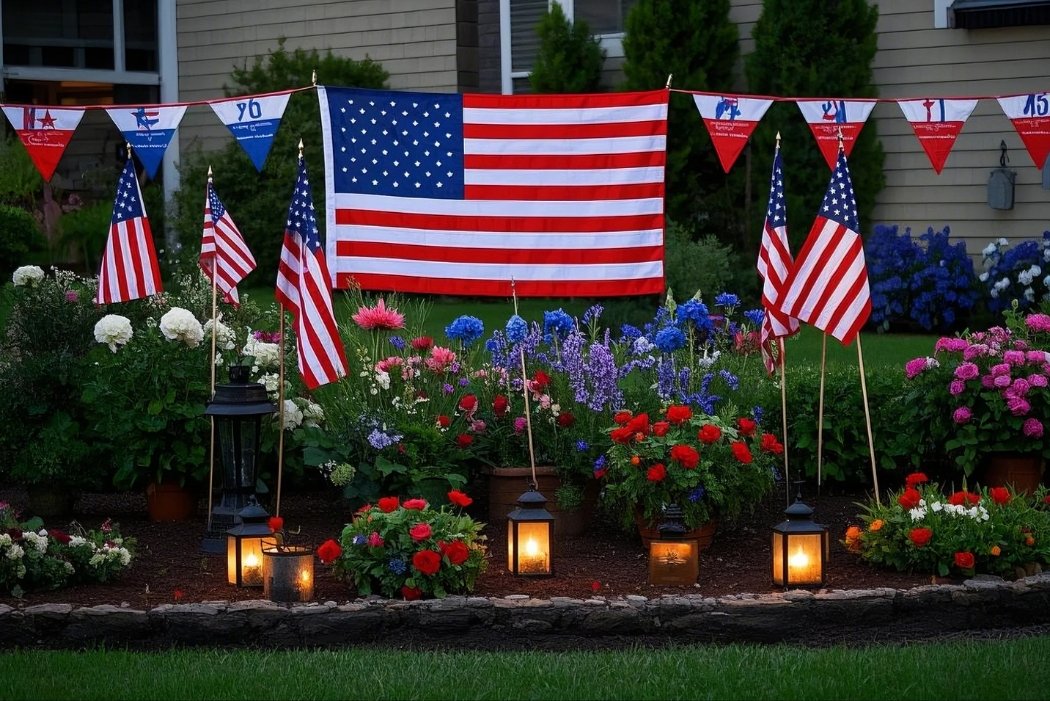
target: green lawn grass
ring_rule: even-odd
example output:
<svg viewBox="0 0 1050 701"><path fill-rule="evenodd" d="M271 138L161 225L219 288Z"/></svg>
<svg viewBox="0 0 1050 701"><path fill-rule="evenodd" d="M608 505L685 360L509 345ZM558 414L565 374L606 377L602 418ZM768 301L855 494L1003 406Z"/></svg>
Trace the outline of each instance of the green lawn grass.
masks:
<svg viewBox="0 0 1050 701"><path fill-rule="evenodd" d="M0 654L0 699L480 699L814 699L1043 699L1050 684L1050 636L1000 641L974 641L901 646L838 647L819 649L784 646L749 646L741 645L569 652L482 652L355 649L336 651L255 651L187 650L163 652L119 651L17 651Z"/></svg>

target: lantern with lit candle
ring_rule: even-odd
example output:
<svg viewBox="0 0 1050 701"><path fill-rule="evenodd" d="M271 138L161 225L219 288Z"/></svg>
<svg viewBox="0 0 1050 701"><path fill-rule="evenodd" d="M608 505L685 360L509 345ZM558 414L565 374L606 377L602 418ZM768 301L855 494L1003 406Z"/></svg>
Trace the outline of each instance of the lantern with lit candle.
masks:
<svg viewBox="0 0 1050 701"><path fill-rule="evenodd" d="M530 484L528 490L517 499L518 508L508 514L508 531L507 535L508 555L508 571L516 575L544 576L552 574L551 551L554 517L545 509L547 499Z"/></svg>
<svg viewBox="0 0 1050 701"><path fill-rule="evenodd" d="M812 521L813 508L803 503L799 494L794 503L785 510L786 520L773 527L772 538L772 577L774 585L785 588L823 585L826 580L826 556L829 550L829 536L827 527Z"/></svg>
<svg viewBox="0 0 1050 701"><path fill-rule="evenodd" d="M263 558L263 578L264 596L271 601L285 603L307 602L313 600L314 582L314 558L313 551L305 546L287 545L280 545L273 541L264 541L262 554Z"/></svg>
<svg viewBox="0 0 1050 701"><path fill-rule="evenodd" d="M670 504L664 510L664 519L658 526L659 538L651 539L649 551L649 571L648 582L652 585L677 585L686 586L695 584L699 573L699 564L698 560L699 544L695 539L688 539L683 537L687 530L683 518L683 510L676 504Z"/></svg>
<svg viewBox="0 0 1050 701"><path fill-rule="evenodd" d="M267 522L270 515L255 501L254 497L250 497L248 505L237 513L242 522L227 531L227 568L228 582L239 587L263 587L262 554L263 540L273 536Z"/></svg>

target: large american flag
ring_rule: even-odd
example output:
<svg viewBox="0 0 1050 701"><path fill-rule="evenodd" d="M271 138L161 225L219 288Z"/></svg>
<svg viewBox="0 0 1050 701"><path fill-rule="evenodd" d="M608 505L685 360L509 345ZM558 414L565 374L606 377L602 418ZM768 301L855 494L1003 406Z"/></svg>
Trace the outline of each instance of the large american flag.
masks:
<svg viewBox="0 0 1050 701"><path fill-rule="evenodd" d="M225 301L235 305L240 304L237 286L256 266L256 262L241 233L216 194L210 176L206 188L203 230L199 266L223 293Z"/></svg>
<svg viewBox="0 0 1050 701"><path fill-rule="evenodd" d="M785 294L788 278L794 266L791 254L787 232L786 203L783 178L783 165L779 145L776 150L771 175L770 192L757 265L758 273L763 280L762 301L765 313L760 333L760 345L767 372L771 374L774 368L773 357L770 346L777 339L794 334L800 329L798 320L785 313L781 306L781 301Z"/></svg>
<svg viewBox="0 0 1050 701"><path fill-rule="evenodd" d="M510 296L512 279L521 296L606 296L660 293L664 292L663 254L665 141L668 94L667 90L584 95L497 95L414 93L321 87L319 93L325 149L327 249L337 287L438 294Z"/></svg>
<svg viewBox="0 0 1050 701"><path fill-rule="evenodd" d="M336 381L348 373L348 365L334 316L331 289L331 279L320 240L313 200L305 160L300 156L297 181L288 213L276 285L276 298L283 307L291 311L294 317L299 371L307 387L311 389Z"/></svg>
<svg viewBox="0 0 1050 701"><path fill-rule="evenodd" d="M795 264L782 307L790 315L815 326L845 344L851 343L868 319L871 309L869 285L862 240L860 236L856 202L844 151L840 148L837 161L819 212Z"/></svg>
<svg viewBox="0 0 1050 701"><path fill-rule="evenodd" d="M151 230L132 160L129 156L119 179L106 246L101 263L96 303L101 304L124 302L149 296L162 292L163 288Z"/></svg>

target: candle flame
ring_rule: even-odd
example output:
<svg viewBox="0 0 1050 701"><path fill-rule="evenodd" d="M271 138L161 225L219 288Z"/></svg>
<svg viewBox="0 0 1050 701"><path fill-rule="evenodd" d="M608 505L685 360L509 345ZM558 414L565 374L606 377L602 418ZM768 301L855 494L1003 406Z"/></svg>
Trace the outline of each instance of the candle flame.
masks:
<svg viewBox="0 0 1050 701"><path fill-rule="evenodd" d="M789 566L794 569L799 569L808 567L809 563L809 556L799 547L794 554L790 555L788 559Z"/></svg>
<svg viewBox="0 0 1050 701"><path fill-rule="evenodd" d="M311 573L307 570L302 570L299 574L299 578L304 584L309 582L311 578Z"/></svg>
<svg viewBox="0 0 1050 701"><path fill-rule="evenodd" d="M244 563L244 567L257 567L259 563L257 556L253 553L250 553L245 556Z"/></svg>
<svg viewBox="0 0 1050 701"><path fill-rule="evenodd" d="M539 546L535 539L530 538L526 541L524 550L526 555L529 556L534 557L540 554Z"/></svg>

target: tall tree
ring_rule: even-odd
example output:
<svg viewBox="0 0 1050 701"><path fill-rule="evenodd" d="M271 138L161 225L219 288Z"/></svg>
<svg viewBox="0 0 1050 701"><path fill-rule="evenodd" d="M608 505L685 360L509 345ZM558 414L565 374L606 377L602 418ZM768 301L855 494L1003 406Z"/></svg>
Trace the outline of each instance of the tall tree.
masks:
<svg viewBox="0 0 1050 701"><path fill-rule="evenodd" d="M794 97L870 98L878 96L871 68L877 48L878 7L865 0L763 0L763 10L752 32L756 50L745 58L749 89L752 93ZM773 104L752 137L752 189L756 203L766 197L777 131L781 132L788 206L789 234L795 252L804 240L832 174L795 102L778 102ZM869 118L849 156L849 167L857 201L862 234L869 230L875 199L885 182L883 167L884 156L874 120ZM756 206L750 227L760 230L764 206Z"/></svg>
<svg viewBox="0 0 1050 701"><path fill-rule="evenodd" d="M583 21L571 22L566 16L560 4L554 1L535 29L540 39L539 51L529 78L532 90L537 93L583 93L596 92L600 89L601 73L606 53L601 47L598 39L591 34L589 26Z"/></svg>
<svg viewBox="0 0 1050 701"><path fill-rule="evenodd" d="M673 86L696 91L727 91L732 87L734 67L739 53L737 26L729 20L730 0L640 0L627 16L623 41L625 88L629 90L652 90L665 85L669 75L673 75ZM724 173L693 101L689 95L673 92L669 99L666 210L669 218L695 228L699 227L735 244L740 227L739 214L730 204L735 180Z"/></svg>

